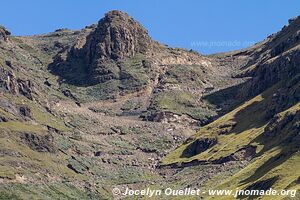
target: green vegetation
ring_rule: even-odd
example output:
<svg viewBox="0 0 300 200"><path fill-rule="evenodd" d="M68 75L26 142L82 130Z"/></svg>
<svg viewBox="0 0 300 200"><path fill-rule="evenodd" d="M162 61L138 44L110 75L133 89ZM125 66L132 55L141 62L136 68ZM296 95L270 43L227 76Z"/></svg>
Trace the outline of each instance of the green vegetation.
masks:
<svg viewBox="0 0 300 200"><path fill-rule="evenodd" d="M109 143L115 146L123 149L127 149L132 150L136 148L128 141L123 140L120 138L118 139L108 141Z"/></svg>
<svg viewBox="0 0 300 200"><path fill-rule="evenodd" d="M265 41L245 50L205 57L194 52L176 48L169 48L156 42L150 42L146 32L130 18L123 24L127 16L114 10L111 15L117 14L117 18L106 23L110 33L102 42L95 26L87 27L79 31L59 30L49 34L24 37L9 36L9 40L0 42L0 195L1 199L112 199L111 189L115 187L146 188L160 189L170 187L176 189L189 188L214 189L292 189L300 190L300 162L299 143L300 112L299 37L299 17L291 28L286 27ZM198 125L203 125L195 135L186 140ZM223 115L208 125L210 120ZM181 196L173 199L190 199ZM214 198L203 195L204 199ZM175 150L176 144L182 144ZM167 117L160 122L161 117Z"/></svg>
<svg viewBox="0 0 300 200"><path fill-rule="evenodd" d="M185 143L169 154L161 161L163 165L188 163L195 160L212 162L217 161L223 158L229 157L245 147L254 146L256 149L255 157L251 163L231 177L229 177L217 185L213 184L216 189L254 188L259 189L272 187L274 189L300 189L298 182L300 177L299 164L299 160L300 156L298 151L299 137L298 121L296 116L299 116L300 107L300 103L297 103L293 106L277 114L272 121L266 117L268 108L266 105L271 105L271 101L274 93L281 90L286 84L279 83L268 90L243 104L234 110L206 126L201 128L197 134L192 137ZM194 141L200 138L208 138L211 137L217 137L217 144L204 151L189 157L184 154ZM230 199L227 196L223 199ZM273 180L271 185L269 180ZM209 186L209 181L205 186ZM293 87L297 87L296 83Z"/></svg>
<svg viewBox="0 0 300 200"><path fill-rule="evenodd" d="M154 75L150 68L151 64L149 61L145 60L144 56L140 54L137 54L136 56L130 59L125 60L124 62L120 64L120 89L124 90L125 91L135 91L140 89L144 87L151 82L150 81L150 80Z"/></svg>
<svg viewBox="0 0 300 200"><path fill-rule="evenodd" d="M165 91L167 92L160 93L155 97L152 106L157 107L158 109L172 112L176 114L186 114L194 118L195 119L201 119L210 118L213 114L213 112L199 104L197 96L196 96L189 92L183 91Z"/></svg>
<svg viewBox="0 0 300 200"><path fill-rule="evenodd" d="M127 184L139 182L147 182L158 178L160 177L152 173L146 172L142 170L135 167L125 167L127 168L120 169L116 175L112 180L114 184Z"/></svg>
<svg viewBox="0 0 300 200"><path fill-rule="evenodd" d="M70 82L66 81L61 84L61 91L69 90L76 99L83 102L88 101L114 99L121 95L129 93L138 91L145 88L150 82L154 75L149 66L151 61L147 61L143 55L137 54L135 57L128 59L123 62L117 63L108 63L104 66L106 70L112 73L112 77L106 80L107 73L102 75L101 74L94 78L97 83L98 78L101 82L96 84L82 83L82 86L71 83L74 78L76 81L80 80L85 81L89 79L86 77L86 72L77 70L84 70L86 66L83 64L79 64L75 62L74 66L80 65L79 66L78 69L74 71L66 77Z"/></svg>
<svg viewBox="0 0 300 200"><path fill-rule="evenodd" d="M114 79L103 83L92 86L87 87L87 93L84 95L90 98L92 98L92 100L99 100L114 99L118 96L119 88L120 81Z"/></svg>
<svg viewBox="0 0 300 200"><path fill-rule="evenodd" d="M206 76L205 71L206 69L201 66L197 65L176 65L171 67L167 70L165 74L165 78L163 79L163 83L175 84L179 84L189 86L190 88L197 87L201 87Z"/></svg>
<svg viewBox="0 0 300 200"><path fill-rule="evenodd" d="M173 152L164 158L163 163L166 164L177 162L189 162L193 160L207 160L211 161L220 159L220 158L228 156L245 146L249 144L252 140L258 136L263 133L264 129L268 122L265 118L265 108L266 102L270 101L273 93L277 86L275 86L264 93L255 97L229 113L223 116L211 123L201 128L198 133L191 138L190 141L199 138L213 137L213 136L217 137L218 141L218 145L216 145L199 154L189 158L184 158L183 155L184 150L193 142L189 142L181 146ZM222 128L228 127L228 123L230 125L237 124L229 130L226 134L221 134L223 133ZM255 118L249 117L250 116L255 116Z"/></svg>
<svg viewBox="0 0 300 200"><path fill-rule="evenodd" d="M141 102L132 100L128 100L122 105L121 109L124 111L131 111L136 110L140 108L141 108L142 104Z"/></svg>
<svg viewBox="0 0 300 200"><path fill-rule="evenodd" d="M147 137L143 135L144 136L140 136L137 144L136 145L141 149L146 152L157 152L157 153L166 151L171 148L172 144L172 140L171 138L166 136L157 138L153 138Z"/></svg>
<svg viewBox="0 0 300 200"><path fill-rule="evenodd" d="M12 199L16 200L27 199L62 199L60 200L76 199L80 198L81 199L102 199L104 198L94 193L84 191L77 188L68 183L64 184L58 184L12 184L4 186L0 186L0 199L3 200Z"/></svg>
<svg viewBox="0 0 300 200"><path fill-rule="evenodd" d="M34 124L28 123L17 121L11 121L7 122L0 122L0 129L3 129L17 132L21 132L26 131L38 133L44 132L46 131L44 127L40 125L36 125Z"/></svg>

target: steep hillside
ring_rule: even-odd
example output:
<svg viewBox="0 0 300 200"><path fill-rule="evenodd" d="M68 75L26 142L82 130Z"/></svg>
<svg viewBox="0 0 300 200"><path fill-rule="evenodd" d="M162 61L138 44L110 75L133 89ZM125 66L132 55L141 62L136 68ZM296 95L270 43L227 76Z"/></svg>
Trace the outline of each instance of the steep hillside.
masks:
<svg viewBox="0 0 300 200"><path fill-rule="evenodd" d="M169 154L163 159L162 164L183 166L194 165L206 165L210 163L220 164L230 162L245 161L250 163L242 170L218 185L216 188L225 188L264 189L266 190L271 187L274 189L295 189L299 190L299 179L300 175L299 166L299 140L300 136L299 117L300 109L299 105L300 97L300 71L299 54L300 50L299 39L300 18L296 18L291 21L289 26L284 28L279 32L262 43L258 52L257 48L252 54L252 59L258 59L254 61L250 59L249 64L244 67L252 77L240 86L235 88L239 93L235 94L237 99L248 99L232 111L200 129L197 134L188 139L185 143ZM213 94L208 98L213 98ZM228 91L219 91L219 93Z"/></svg>
<svg viewBox="0 0 300 200"><path fill-rule="evenodd" d="M49 66L50 71L59 77L60 89L66 92L80 102L87 102L103 100L119 102L135 95L135 99L124 102L123 107L114 103L114 109L119 113L125 110L124 115L132 114L151 121L166 121L179 120L186 124L205 124L217 115L217 108L201 98L203 94L241 82L244 78L232 78L232 74L239 68L221 65L218 61L202 56L195 52L182 49L172 48L162 45L152 40L145 29L137 22L125 13L118 11L111 11L104 16L89 34L78 38L75 44L65 48L56 55L53 62Z"/></svg>
<svg viewBox="0 0 300 200"><path fill-rule="evenodd" d="M128 186L140 188L155 184L164 183L167 175L157 170L158 162L169 150L173 149L194 133L194 129L207 122L217 115L218 108L201 99L202 94L243 81L243 78L232 78L231 74L235 71L234 67L228 68L217 61L183 49L170 48L151 40L146 31L140 24L123 12L111 11L96 25L88 26L78 31L60 29L48 34L22 37L16 37L1 26L0 48L0 130L1 136L0 199L74 199L112 198L111 188L115 186L123 187Z"/></svg>
<svg viewBox="0 0 300 200"><path fill-rule="evenodd" d="M208 56L204 56L191 50L169 47L152 40L143 26L127 14L120 11L110 11L97 23L78 30L59 29L49 34L29 36L13 36L4 26L0 28L0 199L113 199L112 188L117 187L123 189L127 187L136 189L170 187L175 189L188 187L215 188L291 188L299 190L299 115L300 105L299 32L300 18L290 19L290 24L264 41L244 50Z"/></svg>

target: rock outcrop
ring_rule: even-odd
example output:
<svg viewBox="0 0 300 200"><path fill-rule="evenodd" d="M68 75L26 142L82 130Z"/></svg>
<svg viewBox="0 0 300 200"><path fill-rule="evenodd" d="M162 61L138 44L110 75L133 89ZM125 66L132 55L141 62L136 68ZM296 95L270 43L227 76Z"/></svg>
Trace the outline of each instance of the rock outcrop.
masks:
<svg viewBox="0 0 300 200"><path fill-rule="evenodd" d="M21 136L22 141L32 149L32 150L40 152L48 152L53 153L57 151L57 149L55 148L53 140L54 140L53 136L49 134L45 135L42 136L37 134L31 133L23 133Z"/></svg>
<svg viewBox="0 0 300 200"><path fill-rule="evenodd" d="M4 41L8 41L9 37L11 34L5 27L1 26L0 27L0 41L3 40Z"/></svg>
<svg viewBox="0 0 300 200"><path fill-rule="evenodd" d="M241 76L252 77L251 81L249 81L241 87L237 99L249 98L253 97L257 95L268 88L281 81L286 80L290 80L296 77L297 74L300 73L300 50L299 46L300 42L300 32L299 28L300 24L300 17L296 17L289 21L289 25L282 28L282 30L272 35L267 39L260 44L255 47L251 48L246 53L251 55L251 59L245 67L244 66L246 73Z"/></svg>
<svg viewBox="0 0 300 200"><path fill-rule="evenodd" d="M36 199L112 199L111 187L128 185L133 189L146 187L150 183L155 187L174 184L181 188L217 188L230 189L261 188L265 186L278 190L285 189L297 189L300 175L296 169L299 164L300 134L300 69L299 18L290 20L290 24L264 41L252 47L238 51L207 56L180 48L172 48L151 40L146 30L137 22L125 13L118 11L111 11L96 24L77 31L60 29L48 34L29 36L13 36L4 28L0 28L0 151L1 158L0 173L0 199L22 199L27 196ZM187 169L172 169L167 167L190 167Z"/></svg>
<svg viewBox="0 0 300 200"><path fill-rule="evenodd" d="M138 54L147 54L150 50L152 41L146 29L139 23L127 14L120 11L111 11L105 15L105 17L99 21L97 27L85 38L79 39L75 45L68 50L69 51L58 55L50 68L51 71L61 76L64 80L73 84L82 85L91 85L105 82L112 79L119 79L120 71L117 61L132 58Z"/></svg>
<svg viewBox="0 0 300 200"><path fill-rule="evenodd" d="M200 139L196 139L195 141L188 145L188 146L183 153L182 157L192 157L203 152L207 150L213 146L217 144L217 142L218 142L216 138L198 138Z"/></svg>
<svg viewBox="0 0 300 200"><path fill-rule="evenodd" d="M13 71L7 70L3 68L0 67L0 91L2 90L10 92L12 94L20 94L26 97L31 100L33 100L33 96L32 95L34 88L32 81L28 80L26 80L16 77L16 76Z"/></svg>
<svg viewBox="0 0 300 200"><path fill-rule="evenodd" d="M94 32L93 32L88 36L86 45L83 50L88 64L92 64L98 60L102 60L111 59L115 60L127 58L132 57L138 53L144 54L148 51L151 44L151 40L146 29L143 28L141 24L136 21L131 17L127 14L120 11L115 11L110 12L106 14L104 18L100 20Z"/></svg>

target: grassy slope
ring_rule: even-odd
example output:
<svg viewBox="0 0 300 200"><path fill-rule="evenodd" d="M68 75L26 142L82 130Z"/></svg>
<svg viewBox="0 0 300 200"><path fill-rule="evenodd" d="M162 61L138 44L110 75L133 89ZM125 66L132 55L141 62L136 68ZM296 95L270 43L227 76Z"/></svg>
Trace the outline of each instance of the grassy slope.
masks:
<svg viewBox="0 0 300 200"><path fill-rule="evenodd" d="M200 129L198 133L181 146L166 156L162 161L162 165L188 163L195 160L204 161L214 161L233 154L243 147L251 145L256 147L256 155L249 165L216 187L216 189L224 188L231 189L259 188L272 186L273 189L295 189L299 190L300 167L299 140L298 142L299 130L297 118L278 128L276 136L266 137L265 128L271 122L265 118L266 111L266 107L270 102L273 95L276 91L284 85L283 83L278 83L263 93L248 101L229 113L210 124ZM193 142L199 138L217 138L217 144L209 148L205 151L196 155L190 156L185 153ZM277 114L279 123L287 118L291 115L299 114L300 108L300 102L282 112ZM206 187L210 188L217 185L207 182ZM274 183L268 183L268 180L274 180ZM224 131L224 126L226 130L224 134L219 135ZM282 195L277 198L282 198ZM228 197L223 198L228 200Z"/></svg>
<svg viewBox="0 0 300 200"><path fill-rule="evenodd" d="M227 188L231 189L240 188L249 188L254 186L254 183L262 183L262 187L267 184L266 181L267 180L277 179L271 188L280 190L283 189L293 189L300 190L299 180L300 176L300 160L299 145L295 144L297 141L293 144L288 145L284 145L278 146L278 142L275 140L270 141L269 147L265 153L264 151L258 152L258 155L247 167L240 171L230 178L226 180L220 185L217 187L222 188ZM300 102L294 106L279 114L282 119L286 116L290 114L300 110ZM290 124L284 127L281 131L280 135L288 136L292 134L291 130L289 130ZM265 197L265 199L276 199L273 197ZM277 199L281 199L280 195ZM284 144L284 140L282 143ZM227 197L223 199L227 199Z"/></svg>
<svg viewBox="0 0 300 200"><path fill-rule="evenodd" d="M270 101L271 95L276 88L275 86L264 93L255 97L224 116L209 124L201 128L196 135L193 136L189 141L178 148L165 157L162 162L164 164L168 164L184 162L190 162L194 160L211 161L216 160L229 155L233 153L244 146L249 144L253 139L263 132L263 128L267 125L268 121L264 119L264 112L263 108L266 101ZM217 138L218 144L210 148L206 151L194 156L190 157L184 155L184 152L196 138ZM222 128L221 127L236 123L236 125L228 134L219 135Z"/></svg>

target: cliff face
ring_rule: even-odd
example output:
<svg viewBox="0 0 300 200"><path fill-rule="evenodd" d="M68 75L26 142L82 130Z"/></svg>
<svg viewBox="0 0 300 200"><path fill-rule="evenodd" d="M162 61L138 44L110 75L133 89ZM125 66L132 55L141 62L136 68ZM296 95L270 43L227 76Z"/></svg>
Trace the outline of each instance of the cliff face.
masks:
<svg viewBox="0 0 300 200"><path fill-rule="evenodd" d="M20 94L23 95L29 99L33 100L32 92L33 94L34 87L31 81L29 80L24 80L16 77L12 70L7 70L3 68L0 67L0 90L8 92L12 94L16 95Z"/></svg>
<svg viewBox="0 0 300 200"><path fill-rule="evenodd" d="M136 21L127 14L119 11L112 11L107 13L104 18L99 21L95 31L90 34L87 38L87 42L83 50L83 54L85 54L88 64L97 64L97 60L101 62L101 60L113 59L114 60L129 58L134 57L137 53L146 54L151 48L151 39L149 36L147 31Z"/></svg>
<svg viewBox="0 0 300 200"><path fill-rule="evenodd" d="M278 32L271 35L263 41L247 49L232 54L233 57L237 56L245 56L246 60L244 64L239 66L241 66L241 72L236 73L235 77L244 78L249 78L249 80L233 88L226 88L208 96L208 100L215 104L218 104L226 110L234 108L232 105L239 104L261 93L274 85L287 80L296 79L300 71L299 65L300 59L299 61L300 50L299 46L300 42L300 33L299 29L300 23L300 16L289 20L289 25L285 26ZM229 105L224 105L228 99L235 99L235 103L229 103ZM287 99L293 99L293 97L287 97ZM298 101L297 97L295 101Z"/></svg>
<svg viewBox="0 0 300 200"><path fill-rule="evenodd" d="M53 64L52 71L74 84L91 85L108 81L112 79L119 79L120 69L117 62L123 60L132 58L138 54L146 55L151 49L152 42L146 30L136 21L127 14L120 11L111 11L105 15L105 17L99 21L95 29L85 38L81 38L74 46L58 55Z"/></svg>
<svg viewBox="0 0 300 200"><path fill-rule="evenodd" d="M0 40L7 41L9 37L9 36L11 33L4 27L0 26Z"/></svg>
<svg viewBox="0 0 300 200"><path fill-rule="evenodd" d="M281 80L294 78L293 77L300 72L299 63L299 55L300 33L299 29L300 23L300 17L297 17L289 21L289 25L282 28L282 30L277 33L270 36L265 42L262 46L260 51L256 51L253 55L253 59L256 60L254 65L248 66L252 68L250 71L253 75L254 79L253 84L250 89L256 94L260 92Z"/></svg>
<svg viewBox="0 0 300 200"><path fill-rule="evenodd" d="M252 80L245 84L240 90L240 94L239 98L246 97L252 97L257 95L276 84L284 83L288 80L291 80L284 89L279 90L275 93L269 106L269 117L290 107L300 100L299 95L299 88L294 86L299 85L300 61L300 33L299 29L300 25L300 17L297 17L290 20L288 26L283 27L281 31L272 35L260 46L259 50L255 50L252 54L252 59L246 67L246 74L252 76Z"/></svg>
<svg viewBox="0 0 300 200"><path fill-rule="evenodd" d="M239 102L238 106L233 106L231 111L206 126L201 128L196 135L192 137L163 159L163 164L174 166L180 164L184 167L185 166L209 163L229 163L233 161L240 161L249 162L247 166L243 169L243 173L239 173L234 177L227 178L219 187L228 188L242 187L246 189L253 188L257 189L272 188L291 188L299 190L299 179L300 171L296 170L295 174L289 173L289 166L299 166L299 139L300 129L299 125L300 93L300 39L299 41L300 17L290 20L289 26L285 26L279 33L274 34L264 41L248 49L238 52L239 55L249 55L249 58L244 66L242 66L242 73L238 77L249 77L249 79L243 83L232 88L226 89L210 94L209 100L217 102L216 98L222 97L235 99ZM210 141L217 141L212 146ZM196 149L203 149L201 152Z"/></svg>

